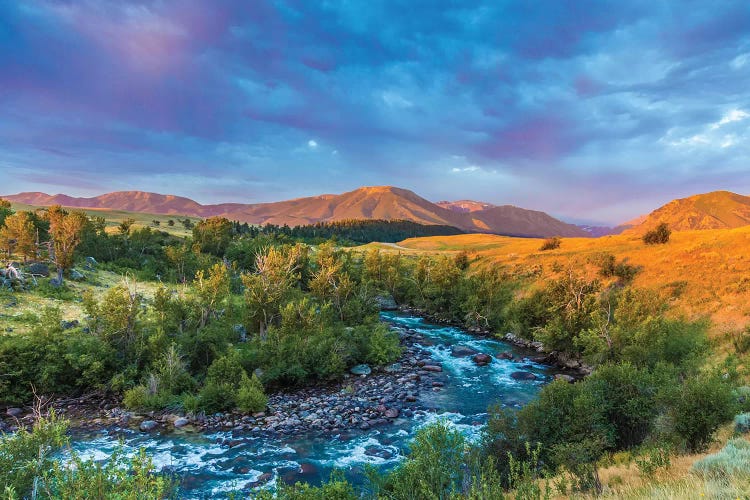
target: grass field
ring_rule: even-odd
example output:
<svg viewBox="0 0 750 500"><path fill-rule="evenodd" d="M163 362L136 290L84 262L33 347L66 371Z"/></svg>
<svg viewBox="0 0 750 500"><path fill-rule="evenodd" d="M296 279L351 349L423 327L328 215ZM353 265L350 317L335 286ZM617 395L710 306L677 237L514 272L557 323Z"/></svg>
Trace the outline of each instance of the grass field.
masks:
<svg viewBox="0 0 750 500"><path fill-rule="evenodd" d="M149 227L170 233L176 236L184 237L192 234L192 230L186 229L180 221L186 219L190 219L193 224L203 219L172 214L171 215L153 214L106 209L88 208L66 207L69 210L79 210L84 212L90 217L103 217L106 221L107 231L116 231L117 226L123 221L127 219L135 219L134 228L145 227ZM11 203L11 207L16 211L33 211L45 207L15 203ZM170 227L167 222L172 219L176 224ZM153 220L159 221L159 225L154 227Z"/></svg>
<svg viewBox="0 0 750 500"><path fill-rule="evenodd" d="M571 268L593 277L598 271L597 261L605 254L611 254L641 268L634 280L634 286L658 290L674 304L673 310L692 319L708 316L712 321L712 336L722 336L750 325L750 226L734 229L674 232L668 244L648 246L637 236L629 235L610 236L599 238L577 238L563 239L559 249L540 251L543 240L480 234L407 239L396 245L371 244L361 248L378 247L385 251L401 251L412 254L468 252L484 262L502 265L510 269L539 268L538 284Z"/></svg>

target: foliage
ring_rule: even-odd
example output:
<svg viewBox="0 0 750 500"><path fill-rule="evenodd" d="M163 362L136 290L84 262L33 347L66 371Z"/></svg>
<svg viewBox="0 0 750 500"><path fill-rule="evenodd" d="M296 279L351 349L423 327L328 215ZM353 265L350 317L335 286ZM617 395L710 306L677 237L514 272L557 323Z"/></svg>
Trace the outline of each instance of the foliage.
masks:
<svg viewBox="0 0 750 500"><path fill-rule="evenodd" d="M254 373L251 378L244 374L239 385L239 390L236 398L237 406L241 411L248 412L257 412L264 411L268 402L268 398L263 391L263 386L258 378Z"/></svg>
<svg viewBox="0 0 750 500"><path fill-rule="evenodd" d="M224 255L231 241L232 235L232 224L228 219L221 217L213 217L200 221L193 227L193 241L200 246L201 250L215 256L220 257Z"/></svg>
<svg viewBox="0 0 750 500"><path fill-rule="evenodd" d="M560 237L551 237L553 238L548 238L544 240L540 248L540 251L545 251L552 250L560 248L562 241Z"/></svg>
<svg viewBox="0 0 750 500"><path fill-rule="evenodd" d="M0 438L0 476L4 490L10 490L21 496L26 496L33 491L40 493L38 480L53 467L54 460L52 456L55 451L63 447L67 442L65 435L67 428L67 423L57 418L53 412L48 418L39 418L30 431L23 428L12 434L3 434Z"/></svg>
<svg viewBox="0 0 750 500"><path fill-rule="evenodd" d="M57 267L57 283L62 284L64 271L70 269L74 263L75 251L80 242L84 227L88 223L88 219L83 212L77 211L69 213L59 206L53 206L48 209L47 215L50 225L49 233L52 239L50 256Z"/></svg>
<svg viewBox="0 0 750 500"><path fill-rule="evenodd" d="M726 481L738 476L741 477L750 478L750 444L745 439L737 438L729 441L723 449L696 462L693 466L693 471L697 474L705 478L711 478Z"/></svg>
<svg viewBox="0 0 750 500"><path fill-rule="evenodd" d="M713 434L720 425L732 419L736 403L732 393L731 386L717 375L693 377L687 380L675 390L672 396L670 415L675 439L689 451L693 452L705 449L709 444Z"/></svg>
<svg viewBox="0 0 750 500"><path fill-rule="evenodd" d="M667 223L662 222L654 229L647 232L643 237L643 241L648 245L660 244L664 244L668 243L671 235L671 231Z"/></svg>
<svg viewBox="0 0 750 500"><path fill-rule="evenodd" d="M63 465L56 461L50 473L46 475L44 482L45 495L50 498L87 499L93 498L121 500L158 499L172 497L176 486L169 478L156 473L152 460L143 450L130 459L124 456L122 450L117 450L103 463L82 459L73 452L70 465Z"/></svg>

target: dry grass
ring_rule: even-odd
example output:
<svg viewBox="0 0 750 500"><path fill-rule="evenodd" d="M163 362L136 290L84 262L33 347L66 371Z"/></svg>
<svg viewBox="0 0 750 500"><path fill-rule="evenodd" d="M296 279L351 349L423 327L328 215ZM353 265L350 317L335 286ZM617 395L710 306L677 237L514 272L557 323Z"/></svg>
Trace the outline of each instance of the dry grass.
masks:
<svg viewBox="0 0 750 500"><path fill-rule="evenodd" d="M642 268L634 280L634 286L658 290L673 303L675 311L692 319L707 316L713 321L712 333L714 337L726 338L727 332L739 330L750 324L750 226L734 229L675 232L667 245L646 246L638 236L622 235L599 238L565 238L558 250L540 251L543 239L521 238L476 234L407 239L397 245L416 253L456 252L464 249L486 261L520 269L535 267L541 269L539 283L565 269L571 267L594 276L597 272L596 257L606 252ZM385 250L396 251L394 247L379 245Z"/></svg>

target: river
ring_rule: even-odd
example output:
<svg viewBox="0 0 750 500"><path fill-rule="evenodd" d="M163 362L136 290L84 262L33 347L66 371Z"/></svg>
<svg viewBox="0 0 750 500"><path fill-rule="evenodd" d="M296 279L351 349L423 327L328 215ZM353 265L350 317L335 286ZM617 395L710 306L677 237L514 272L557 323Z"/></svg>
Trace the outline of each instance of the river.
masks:
<svg viewBox="0 0 750 500"><path fill-rule="evenodd" d="M355 429L333 434L315 432L300 436L244 436L231 448L221 443L232 436L230 432L199 433L177 432L150 434L128 429L114 429L73 436L73 449L85 458L104 460L120 445L127 454L143 448L151 455L158 469L172 471L180 477L180 498L221 498L234 491L247 491L262 478L273 477L264 487L271 487L277 477L289 481L304 480L316 484L327 479L333 469L340 469L355 483L362 481L363 465L368 464L384 469L395 466L403 458L407 444L418 429L438 419L445 419L471 439L477 439L486 420L488 405L498 402L505 406L517 408L534 398L542 385L551 379L552 368L524 359L527 353L505 342L473 336L458 328L433 324L419 317L396 312L382 312L381 319L397 329L419 333L422 353L444 367L439 379L445 386L420 394L418 404L423 410L414 411L411 418L397 418L391 424L366 430ZM458 345L493 355L492 363L486 366L477 366L470 357L454 357L452 352ZM536 374L536 380L516 380L510 375L517 370ZM516 361L501 359L494 356L502 352L513 352Z"/></svg>

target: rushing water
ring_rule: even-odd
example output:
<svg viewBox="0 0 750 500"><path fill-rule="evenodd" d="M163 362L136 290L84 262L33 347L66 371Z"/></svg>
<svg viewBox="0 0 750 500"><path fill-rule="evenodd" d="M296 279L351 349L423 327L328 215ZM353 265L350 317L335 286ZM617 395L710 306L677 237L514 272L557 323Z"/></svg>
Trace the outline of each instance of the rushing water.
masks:
<svg viewBox="0 0 750 500"><path fill-rule="evenodd" d="M463 346L494 355L503 351L513 351L517 360L525 354L504 342L474 337L457 328L432 324L418 317L384 311L382 319L397 328L413 330L423 335L425 353L444 366L441 380L446 384L439 392L427 391L420 396L420 404L436 411L416 412L413 418L397 418L393 424L364 431L358 429L331 435L317 433L301 436L260 437L249 434L240 438L241 444L230 448L219 444L222 439L232 436L229 432L202 434L177 431L163 434L146 434L130 430L103 431L94 435L75 436L73 448L85 458L106 459L116 447L123 446L126 453L132 453L143 447L152 457L157 467L175 472L181 479L181 496L185 498L212 498L224 496L228 492L246 489L265 473L273 475L270 486L278 476L288 481L305 480L315 484L325 480L333 469L342 469L354 483L362 479L362 466L367 463L387 470L402 460L405 447L418 429L438 419L446 419L470 438L477 438L487 417L487 405L497 402L507 406L519 407L534 397L543 383L550 378L549 368L526 360L512 361L494 358L490 366L476 366L470 357L452 357L451 347ZM516 371L531 371L540 378L535 381L516 381L509 375Z"/></svg>

